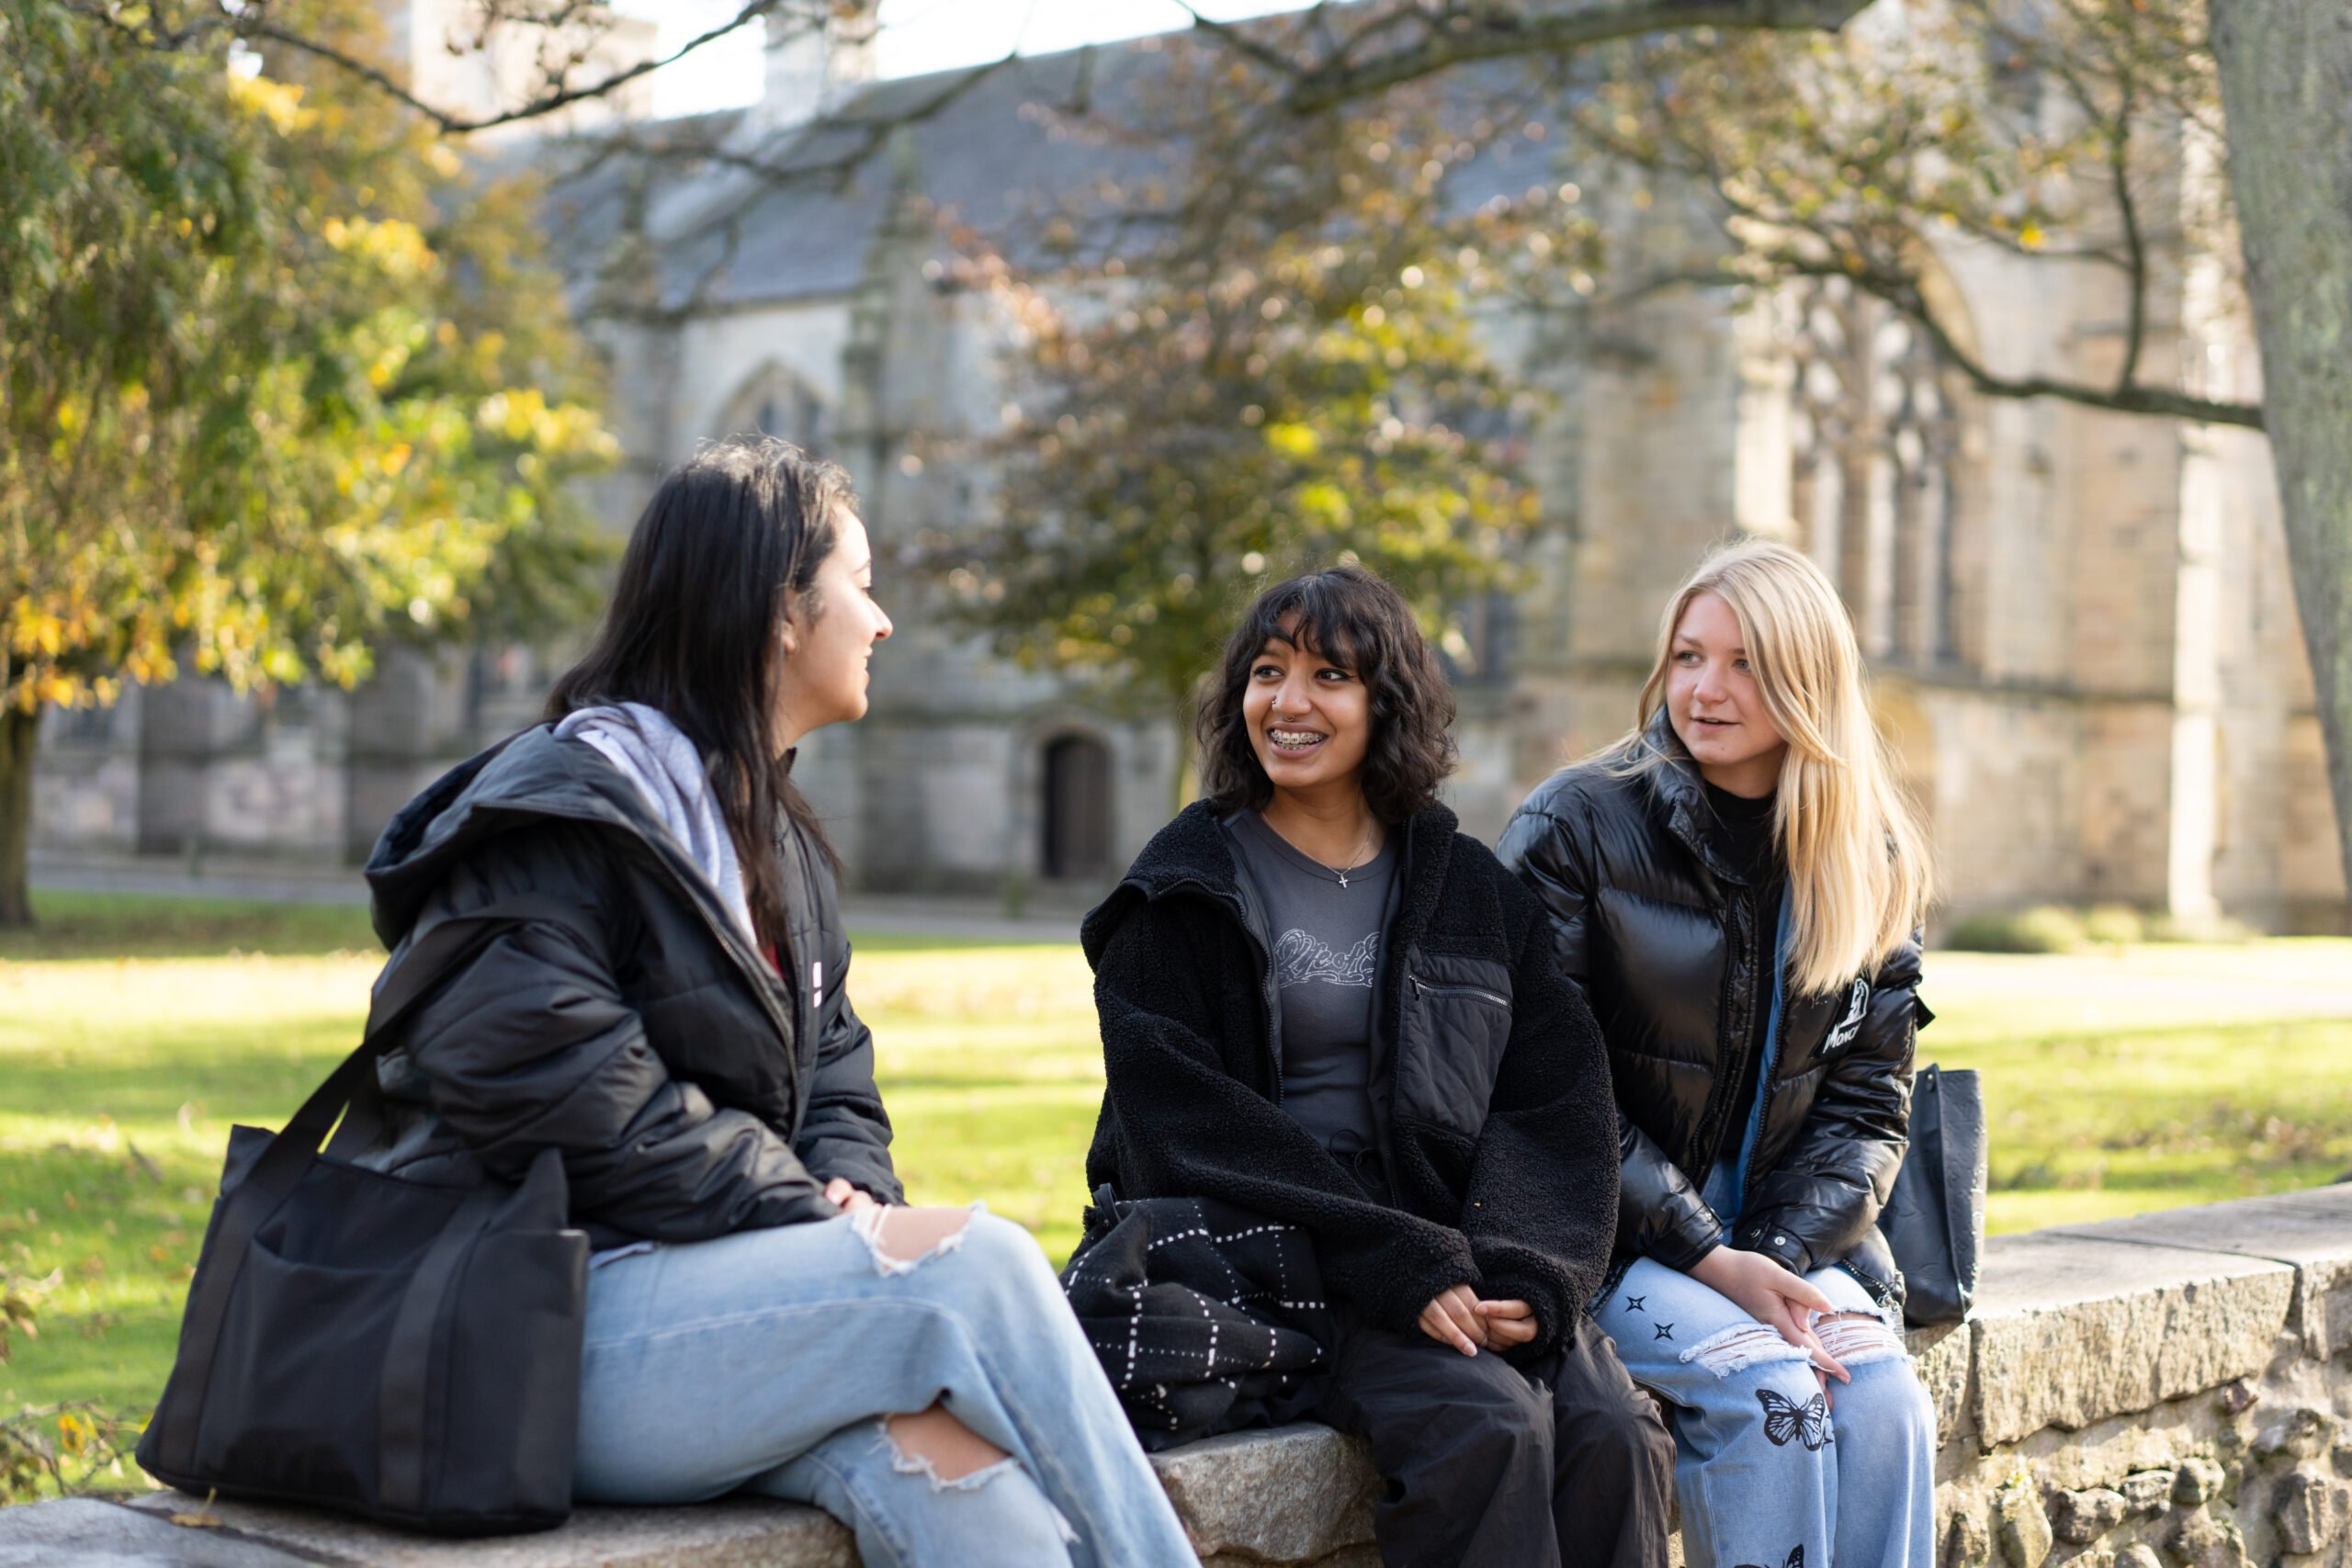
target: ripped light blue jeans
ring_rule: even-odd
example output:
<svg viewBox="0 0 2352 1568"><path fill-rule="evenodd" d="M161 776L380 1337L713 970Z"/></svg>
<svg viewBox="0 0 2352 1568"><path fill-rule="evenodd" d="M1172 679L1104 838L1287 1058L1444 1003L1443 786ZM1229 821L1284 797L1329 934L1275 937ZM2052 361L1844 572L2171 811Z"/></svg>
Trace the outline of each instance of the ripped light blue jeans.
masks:
<svg viewBox="0 0 2352 1568"><path fill-rule="evenodd" d="M1838 1310L1814 1317L1823 1346L1852 1374L1826 1398L1805 1355L1727 1298L1680 1271L1642 1258L1593 1312L1634 1381L1663 1398L1677 1443L1676 1478L1688 1568L1933 1568L1934 1415L1902 1340L1860 1284L1840 1268L1824 1268L1805 1276Z"/></svg>
<svg viewBox="0 0 2352 1568"><path fill-rule="evenodd" d="M850 1525L869 1568L1194 1568L1197 1558L1035 1241L1016 1224L977 1211L962 1231L909 1266L871 1245L872 1227L848 1217L743 1233L707 1242L620 1248L595 1257L589 1278L575 1493L584 1501L649 1504L696 1501L740 1490L816 1505ZM897 1447L884 1418L925 1410L934 1403L1011 1457L950 1483Z"/></svg>

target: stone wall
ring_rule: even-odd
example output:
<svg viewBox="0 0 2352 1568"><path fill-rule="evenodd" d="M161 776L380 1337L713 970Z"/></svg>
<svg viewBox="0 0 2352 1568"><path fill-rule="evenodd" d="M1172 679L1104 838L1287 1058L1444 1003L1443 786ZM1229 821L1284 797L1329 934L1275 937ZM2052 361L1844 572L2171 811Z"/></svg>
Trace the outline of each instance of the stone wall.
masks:
<svg viewBox="0 0 2352 1568"><path fill-rule="evenodd" d="M2004 1239L1990 1249L1978 1314L1959 1330L1913 1337L1941 1420L1938 1500L1944 1565L2080 1563L2085 1568L2321 1568L2352 1562L2352 1446L2338 1438L2352 1402L2352 1184L2304 1193L2180 1210Z"/></svg>
<svg viewBox="0 0 2352 1568"><path fill-rule="evenodd" d="M1940 1424L1936 1512L1943 1568L2346 1568L2352 1560L2352 1184L1995 1239L1970 1323L1910 1337ZM161 1493L130 1505L60 1502L0 1514L0 1568L105 1552L187 1562L198 1540L220 1568L318 1562L537 1568L594 1562L616 1568L854 1567L856 1555L842 1527L807 1507L739 1501L677 1509L583 1509L561 1531L496 1542L439 1543L286 1510L217 1505L221 1530L188 1531L164 1522L188 1500ZM1209 1568L1270 1564L1378 1568L1369 1531L1375 1478L1358 1446L1318 1426L1303 1425L1195 1443L1154 1461Z"/></svg>

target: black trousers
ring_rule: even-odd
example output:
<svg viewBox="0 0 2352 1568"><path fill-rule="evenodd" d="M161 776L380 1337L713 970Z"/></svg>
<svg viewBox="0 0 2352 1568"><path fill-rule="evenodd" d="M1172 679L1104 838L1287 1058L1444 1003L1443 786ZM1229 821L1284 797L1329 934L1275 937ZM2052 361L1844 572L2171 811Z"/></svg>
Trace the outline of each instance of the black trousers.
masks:
<svg viewBox="0 0 2352 1568"><path fill-rule="evenodd" d="M1375 1506L1375 1537L1385 1568L1666 1568L1675 1445L1653 1401L1633 1384L1607 1336L1586 1320L1570 1346L1523 1370L1487 1351L1469 1358L1419 1333L1398 1334L1367 1325L1344 1309L1330 1382L1313 1416L1367 1440L1385 1486Z"/></svg>

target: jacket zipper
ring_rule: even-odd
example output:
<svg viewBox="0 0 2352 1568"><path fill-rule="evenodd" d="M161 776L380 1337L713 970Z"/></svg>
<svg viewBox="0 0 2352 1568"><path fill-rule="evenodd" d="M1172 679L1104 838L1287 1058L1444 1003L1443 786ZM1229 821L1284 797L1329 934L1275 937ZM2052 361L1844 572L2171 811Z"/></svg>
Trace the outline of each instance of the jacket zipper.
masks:
<svg viewBox="0 0 2352 1568"><path fill-rule="evenodd" d="M1509 999L1494 992L1479 987L1462 985L1439 985L1423 981L1419 976L1408 973L1407 977L1418 996L1456 995L1472 997L1509 1010L1510 1006Z"/></svg>
<svg viewBox="0 0 2352 1568"><path fill-rule="evenodd" d="M1747 1057L1752 1032L1747 1016L1741 1014L1732 1049L1733 1073L1718 1075L1704 1109L1698 1147L1705 1160L1696 1173L1689 1173L1695 1191L1703 1190L1714 1169L1721 1164L1724 1122L1737 1093L1736 1084L1749 1068ZM1741 919L1749 901L1745 897L1728 902L1724 908L1731 939L1719 998L1718 1020L1730 1022L1733 978L1739 965L1731 961L1730 946L1746 947L1753 942L1752 922ZM1727 1225L1736 1221L1737 1215L1722 1216Z"/></svg>
<svg viewBox="0 0 2352 1568"><path fill-rule="evenodd" d="M808 1075L801 1070L799 1055L804 1046L797 1018L788 1019L775 999L770 987L777 983L773 970L754 953L730 921L715 912L694 881L672 865L661 848L639 834L638 838L682 892L722 947L746 974L759 1004L789 1043L787 1061L791 1069L795 1122L786 1136L797 1140L807 1110Z"/></svg>
<svg viewBox="0 0 2352 1568"><path fill-rule="evenodd" d="M1782 999L1768 1060L1769 1065L1758 1088L1757 1131L1759 1148L1769 1122L1771 1100L1786 1058L1786 1045L1792 1024L1792 1008L1789 1005L1784 978L1779 975L1779 955L1777 952L1771 956L1775 973L1774 985L1781 988ZM1761 1237L1763 1227L1759 1224L1750 1227L1749 1240ZM1743 1207L1747 1206L1747 1192L1743 1192Z"/></svg>
<svg viewBox="0 0 2352 1568"><path fill-rule="evenodd" d="M1273 1077L1272 1104L1282 1105L1284 1096L1284 1081L1280 1036L1280 1000L1269 948L1260 927L1261 917L1246 883L1238 884L1235 894L1226 894L1195 878L1188 877L1167 886L1160 896L1184 889L1193 889L1237 912L1238 922L1258 953L1262 999L1267 1018L1266 1044ZM1135 884L1149 898L1150 893Z"/></svg>
<svg viewBox="0 0 2352 1568"><path fill-rule="evenodd" d="M1286 1095L1281 1036L1281 1016L1279 988L1271 958L1271 948L1264 935L1263 913L1257 905L1254 892L1245 878L1238 884L1237 892L1242 912L1244 928L1258 950L1263 1002L1267 1020L1267 1043L1273 1073L1273 1103L1279 1107Z"/></svg>

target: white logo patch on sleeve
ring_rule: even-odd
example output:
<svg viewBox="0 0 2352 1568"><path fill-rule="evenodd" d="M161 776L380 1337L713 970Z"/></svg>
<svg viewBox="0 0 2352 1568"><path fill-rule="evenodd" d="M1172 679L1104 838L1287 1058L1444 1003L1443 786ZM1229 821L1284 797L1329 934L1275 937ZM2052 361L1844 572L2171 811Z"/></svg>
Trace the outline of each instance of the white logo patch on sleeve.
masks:
<svg viewBox="0 0 2352 1568"><path fill-rule="evenodd" d="M1831 1030L1823 1045L1821 1054L1826 1056L1849 1045L1857 1039L1868 1012L1871 987L1867 978L1857 977L1849 990L1845 1014Z"/></svg>

